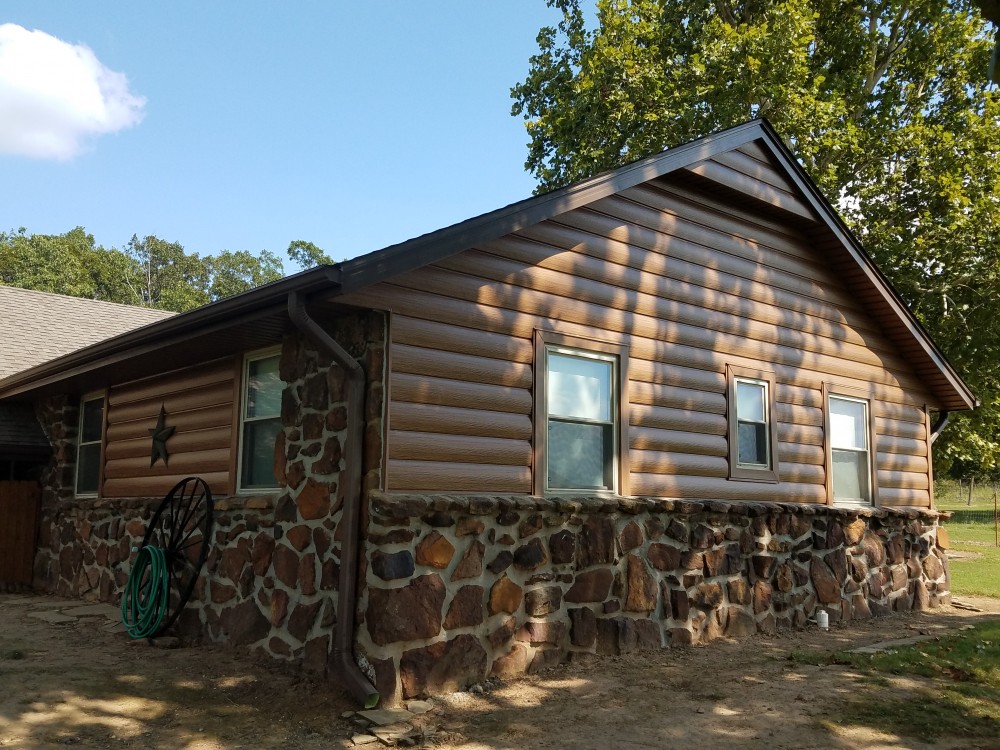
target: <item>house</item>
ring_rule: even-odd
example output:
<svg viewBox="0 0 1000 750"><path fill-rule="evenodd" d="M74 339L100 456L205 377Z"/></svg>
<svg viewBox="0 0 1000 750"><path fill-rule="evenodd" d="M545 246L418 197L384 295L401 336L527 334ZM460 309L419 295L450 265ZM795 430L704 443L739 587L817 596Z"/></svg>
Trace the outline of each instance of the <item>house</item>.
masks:
<svg viewBox="0 0 1000 750"><path fill-rule="evenodd" d="M167 317L173 313L4 286L0 286L0 379L104 339ZM0 588L29 586L33 562L39 473L41 465L48 462L52 448L40 425L30 402L2 402L0 406Z"/></svg>
<svg viewBox="0 0 1000 750"><path fill-rule="evenodd" d="M45 470L35 585L64 594L118 601L128 572L130 547L142 538L147 516L175 481L193 473L206 479L216 497L216 517L207 564L177 625L184 632L245 646L334 675L360 700L389 702L556 664L573 652L614 654L804 625L822 607L834 621L939 605L950 597L932 492L931 445L952 411L974 408L976 399L766 122L756 120L573 185L334 266L317 268L40 364L0 381L0 399L33 403L55 448ZM168 429L162 460L151 454L151 432Z"/></svg>

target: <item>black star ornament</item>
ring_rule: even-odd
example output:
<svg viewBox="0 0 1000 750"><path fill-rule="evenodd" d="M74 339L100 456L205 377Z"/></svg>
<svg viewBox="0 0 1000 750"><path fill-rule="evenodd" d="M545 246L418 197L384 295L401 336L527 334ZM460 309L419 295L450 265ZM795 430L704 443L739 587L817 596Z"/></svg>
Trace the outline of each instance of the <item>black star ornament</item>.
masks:
<svg viewBox="0 0 1000 750"><path fill-rule="evenodd" d="M169 457L166 445L166 441L172 436L175 431L175 427L167 427L165 423L166 414L165 408L162 404L156 426L148 430L152 437L152 446L150 467L154 466L158 459L162 458L164 465L167 466Z"/></svg>

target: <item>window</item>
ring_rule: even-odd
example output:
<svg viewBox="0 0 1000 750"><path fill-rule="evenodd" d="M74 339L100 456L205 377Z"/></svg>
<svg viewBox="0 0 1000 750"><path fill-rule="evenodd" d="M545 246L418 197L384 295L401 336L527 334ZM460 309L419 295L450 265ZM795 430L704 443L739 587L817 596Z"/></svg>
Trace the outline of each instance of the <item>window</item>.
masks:
<svg viewBox="0 0 1000 750"><path fill-rule="evenodd" d="M777 461L777 432L774 417L774 394L773 377L770 373L731 366L727 366L727 392L729 427L729 479L771 482L778 482Z"/></svg>
<svg viewBox="0 0 1000 750"><path fill-rule="evenodd" d="M99 489L101 470L101 454L104 419L104 394L85 396L80 403L78 443L76 469L76 495L97 495Z"/></svg>
<svg viewBox="0 0 1000 750"><path fill-rule="evenodd" d="M240 488L244 490L277 488L278 484L274 472L274 450L275 438L282 427L280 418L283 384L278 373L279 354L275 350L246 356L244 365L241 415L240 478Z"/></svg>
<svg viewBox="0 0 1000 750"><path fill-rule="evenodd" d="M873 497L871 475L870 444L870 423L868 402L863 399L828 394L828 429L830 490L833 501L839 504L871 504Z"/></svg>
<svg viewBox="0 0 1000 750"><path fill-rule="evenodd" d="M536 341L536 381L540 398L536 404L536 448L535 493L573 491L622 492L625 463L623 459L623 363L626 359L623 348L616 345L540 333Z"/></svg>

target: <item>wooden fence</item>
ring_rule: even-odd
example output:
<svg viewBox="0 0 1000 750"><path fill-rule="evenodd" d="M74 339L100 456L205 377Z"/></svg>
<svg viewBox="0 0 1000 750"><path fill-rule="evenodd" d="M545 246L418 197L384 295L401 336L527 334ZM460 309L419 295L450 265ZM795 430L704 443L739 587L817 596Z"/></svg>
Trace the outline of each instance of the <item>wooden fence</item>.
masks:
<svg viewBox="0 0 1000 750"><path fill-rule="evenodd" d="M35 481L0 481L0 590L10 587L31 586L33 561L36 548L40 487Z"/></svg>

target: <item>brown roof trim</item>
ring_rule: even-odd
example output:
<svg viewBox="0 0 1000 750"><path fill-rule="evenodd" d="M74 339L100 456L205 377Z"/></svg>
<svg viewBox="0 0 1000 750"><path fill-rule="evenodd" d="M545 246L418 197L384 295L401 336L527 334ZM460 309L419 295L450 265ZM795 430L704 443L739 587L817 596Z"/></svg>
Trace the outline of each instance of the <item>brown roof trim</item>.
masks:
<svg viewBox="0 0 1000 750"><path fill-rule="evenodd" d="M288 293L295 291L305 295L322 290L329 290L339 285L339 270L337 266L321 266L279 280L220 301L153 323L52 360L0 380L0 398L14 397L71 377L114 364L123 360L175 344L196 333L201 335L272 314L277 310L285 310Z"/></svg>

